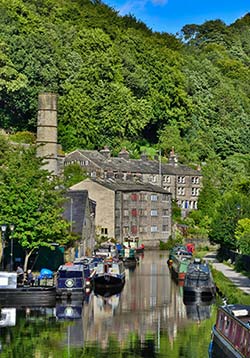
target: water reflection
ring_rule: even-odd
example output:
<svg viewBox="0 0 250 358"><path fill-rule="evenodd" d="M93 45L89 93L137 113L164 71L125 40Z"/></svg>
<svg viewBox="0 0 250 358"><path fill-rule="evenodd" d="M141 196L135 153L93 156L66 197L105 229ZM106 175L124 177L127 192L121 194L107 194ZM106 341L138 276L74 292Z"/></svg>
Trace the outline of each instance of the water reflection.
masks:
<svg viewBox="0 0 250 358"><path fill-rule="evenodd" d="M98 291L91 292L84 301L65 301L57 302L54 307L15 307L8 319L6 314L6 322L11 322L16 325L1 328L4 357L15 356L10 354L13 349L20 353L17 357L24 356L31 357L35 356L44 357L93 357L118 356L123 354L138 357L203 357L207 356L207 348L210 338L210 331L214 320L213 313L213 307L210 303L202 304L198 302L184 302L182 289L171 279L167 264L167 254L156 252L147 253L134 270L126 270L126 283L122 289L114 292ZM29 328L32 346L27 341L27 327ZM189 354L191 346L194 355ZM19 344L15 344L17 336ZM15 313L15 320L11 317ZM2 307L3 314L6 308Z"/></svg>

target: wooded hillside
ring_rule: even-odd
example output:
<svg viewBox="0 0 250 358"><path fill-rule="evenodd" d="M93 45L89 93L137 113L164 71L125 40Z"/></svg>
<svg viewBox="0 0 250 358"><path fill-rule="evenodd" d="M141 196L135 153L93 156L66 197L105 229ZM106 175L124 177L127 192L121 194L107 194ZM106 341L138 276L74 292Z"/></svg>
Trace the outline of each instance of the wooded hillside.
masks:
<svg viewBox="0 0 250 358"><path fill-rule="evenodd" d="M76 148L93 149L108 145L115 154L124 146L137 158L141 147L160 149L167 155L173 145L181 162L191 165L203 163L204 189L199 202L199 208L210 217L214 216L216 206L221 204L225 194L234 197L233 209L242 200L234 195L239 193L245 197L249 194L250 107L250 14L228 26L220 20L208 21L201 25L188 24L184 27L180 38L164 33L154 33L144 24L131 16L122 17L100 1L78 0L0 0L1 5L0 24L0 59L1 67L0 90L0 127L14 131L36 131L38 93L44 91L56 92L59 96L59 140L65 152Z"/></svg>

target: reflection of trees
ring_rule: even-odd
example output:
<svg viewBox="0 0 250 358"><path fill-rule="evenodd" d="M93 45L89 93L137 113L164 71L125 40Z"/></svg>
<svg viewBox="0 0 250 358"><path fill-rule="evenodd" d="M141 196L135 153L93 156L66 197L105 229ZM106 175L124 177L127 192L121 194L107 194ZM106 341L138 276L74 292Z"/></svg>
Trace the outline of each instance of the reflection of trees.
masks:
<svg viewBox="0 0 250 358"><path fill-rule="evenodd" d="M57 323L54 319L48 318L45 319L40 317L27 317L22 315L18 320L16 326L8 329L2 329L1 333L2 351L1 356L2 358L13 357L13 358L18 357L57 357L60 350L60 342L65 329L61 324Z"/></svg>
<svg viewBox="0 0 250 358"><path fill-rule="evenodd" d="M69 357L96 358L107 358L105 357L128 358L146 357L155 358L175 358L184 357L182 358L207 357L208 345L209 345L211 328L215 320L215 309L210 319L199 322L191 323L183 328L180 328L174 341L169 338L168 332L161 332L159 337L153 333L148 333L143 341L137 333L130 333L126 341L121 344L115 336L110 336L107 346L103 348L96 342L91 342L91 344L86 344L82 351L82 355L79 354L79 350L72 349L72 355Z"/></svg>

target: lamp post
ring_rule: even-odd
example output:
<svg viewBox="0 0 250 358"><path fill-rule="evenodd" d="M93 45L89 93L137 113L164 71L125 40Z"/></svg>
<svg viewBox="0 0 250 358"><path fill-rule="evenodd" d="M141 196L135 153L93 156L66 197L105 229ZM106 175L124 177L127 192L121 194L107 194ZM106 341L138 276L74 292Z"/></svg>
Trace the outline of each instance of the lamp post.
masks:
<svg viewBox="0 0 250 358"><path fill-rule="evenodd" d="M13 269L13 234L15 227L15 225L14 224L10 224L9 226L10 230L11 245L10 258L10 270L12 273Z"/></svg>
<svg viewBox="0 0 250 358"><path fill-rule="evenodd" d="M2 237L1 235L2 241L2 270L4 270L4 256L5 240L5 232L6 234L7 225L6 224L2 224L1 227L1 231Z"/></svg>

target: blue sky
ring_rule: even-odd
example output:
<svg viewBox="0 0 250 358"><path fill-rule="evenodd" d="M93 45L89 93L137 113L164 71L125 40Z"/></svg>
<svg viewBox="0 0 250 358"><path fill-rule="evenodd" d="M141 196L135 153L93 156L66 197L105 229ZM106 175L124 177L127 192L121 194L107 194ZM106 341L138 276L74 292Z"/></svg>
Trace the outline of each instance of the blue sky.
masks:
<svg viewBox="0 0 250 358"><path fill-rule="evenodd" d="M248 12L250 12L250 0L244 0L179 0L103 0L103 2L118 11L120 15L130 14L134 15L137 19L142 21L150 28L154 31L165 32L175 34L180 31L183 26L187 24L201 24L208 20L220 19L227 24L231 24L237 19L243 16Z"/></svg>

